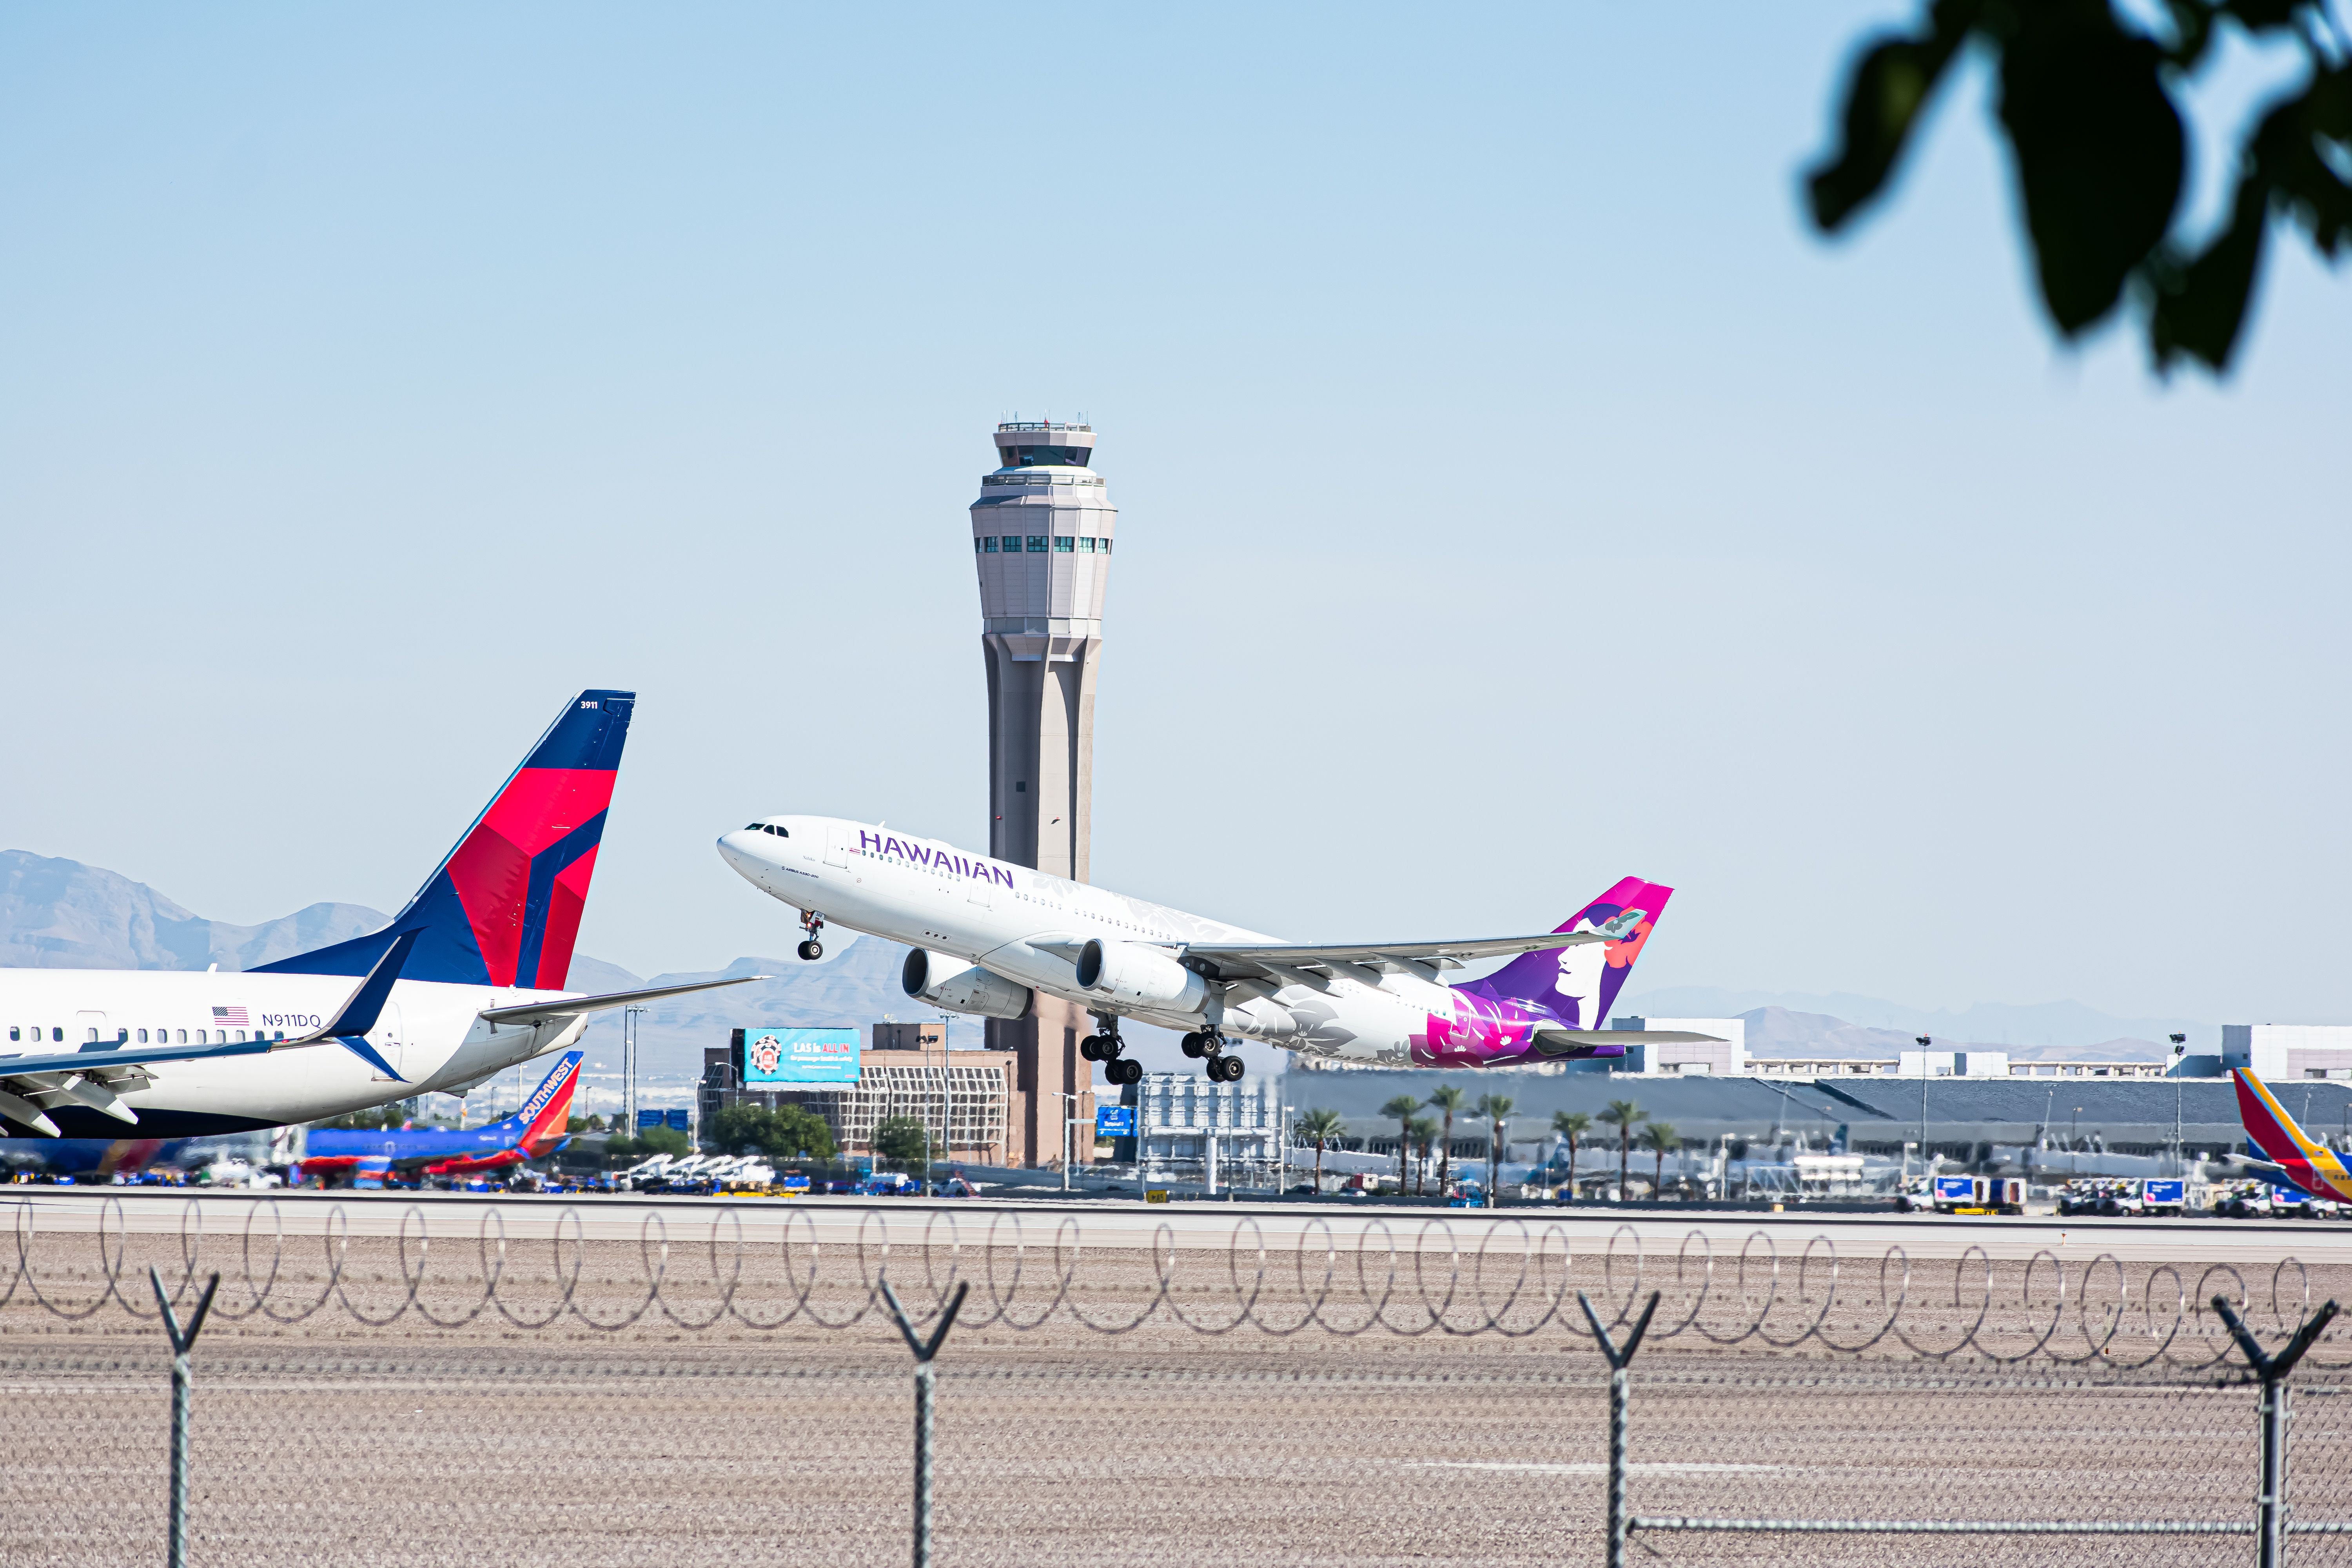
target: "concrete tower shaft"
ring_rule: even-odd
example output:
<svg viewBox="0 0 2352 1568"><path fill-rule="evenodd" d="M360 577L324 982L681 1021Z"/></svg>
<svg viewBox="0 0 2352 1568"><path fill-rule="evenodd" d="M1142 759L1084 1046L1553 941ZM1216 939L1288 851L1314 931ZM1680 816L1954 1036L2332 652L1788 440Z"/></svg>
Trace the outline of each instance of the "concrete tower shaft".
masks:
<svg viewBox="0 0 2352 1568"><path fill-rule="evenodd" d="M1093 708L1101 647L1101 623L1117 522L1102 478L1090 469L1095 433L1084 425L1021 422L1001 425L993 435L1001 467L983 478L971 517L983 618L982 637L989 684L991 852L993 857L1079 881L1088 879Z"/></svg>

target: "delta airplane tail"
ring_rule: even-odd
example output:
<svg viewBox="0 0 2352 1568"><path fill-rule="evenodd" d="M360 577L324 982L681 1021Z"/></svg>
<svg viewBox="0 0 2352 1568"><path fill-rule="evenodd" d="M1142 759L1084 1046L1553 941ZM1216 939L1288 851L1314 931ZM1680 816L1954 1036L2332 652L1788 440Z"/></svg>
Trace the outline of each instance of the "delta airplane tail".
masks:
<svg viewBox="0 0 2352 1568"><path fill-rule="evenodd" d="M1587 1031L1603 1029L1613 1004L1672 893L1672 889L1628 876L1555 929L1560 934L1590 932L1603 936L1604 942L1524 952L1473 988L1493 999L1517 1003L1550 1012L1570 1029Z"/></svg>
<svg viewBox="0 0 2352 1568"><path fill-rule="evenodd" d="M2304 1131L2261 1079L2247 1068L2233 1069L2242 1127L2250 1140L2282 1173L2283 1178L2315 1198L2352 1203L2352 1176L2338 1155Z"/></svg>
<svg viewBox="0 0 2352 1568"><path fill-rule="evenodd" d="M592 689L580 693L559 716L400 914L378 932L257 967L256 973L358 976L366 974L402 934L415 931L419 937L397 972L403 979L550 991L562 991L634 706L632 692Z"/></svg>

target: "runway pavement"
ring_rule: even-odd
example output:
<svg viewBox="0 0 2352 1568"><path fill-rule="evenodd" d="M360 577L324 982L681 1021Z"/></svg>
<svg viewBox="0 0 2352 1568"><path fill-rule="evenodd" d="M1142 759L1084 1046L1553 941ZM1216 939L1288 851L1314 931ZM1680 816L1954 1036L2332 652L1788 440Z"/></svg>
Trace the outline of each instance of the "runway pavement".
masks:
<svg viewBox="0 0 2352 1568"><path fill-rule="evenodd" d="M2352 1223L2259 1220L1868 1215L1794 1210L1780 1214L1643 1208L1620 1213L1598 1206L1480 1210L1274 1203L992 1200L699 1198L622 1195L506 1196L436 1194L190 1192L150 1189L69 1189L0 1187L0 1204L14 1226L53 1235L92 1233L118 1224L135 1235L196 1233L215 1241L246 1235L321 1236L339 1226L352 1237L411 1235L472 1239L488 1225L518 1241L567 1235L614 1242L658 1236L677 1246L741 1228L746 1241L784 1235L830 1245L1051 1246L1058 1237L1088 1247L1133 1250L1157 1245L1223 1250L1238 1240L1279 1251L1521 1252L1540 1237L1585 1255L1633 1248L1654 1257L1704 1245L1720 1258L1766 1247L1790 1258L1810 1248L1874 1258L1895 1247L1911 1259L1952 1259L1978 1250L1994 1260L2022 1261L2044 1252L2063 1259L2270 1266L2291 1257L2309 1266L2352 1264Z"/></svg>

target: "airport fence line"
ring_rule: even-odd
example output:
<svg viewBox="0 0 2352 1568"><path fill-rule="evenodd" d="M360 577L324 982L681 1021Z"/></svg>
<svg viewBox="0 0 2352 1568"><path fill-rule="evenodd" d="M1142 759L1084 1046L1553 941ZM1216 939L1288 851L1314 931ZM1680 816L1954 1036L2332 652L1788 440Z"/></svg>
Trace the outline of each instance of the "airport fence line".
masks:
<svg viewBox="0 0 2352 1568"><path fill-rule="evenodd" d="M149 1321L145 1270L158 1268L175 1303L191 1298L205 1272L224 1275L215 1321L289 1326L327 1315L371 1328L631 1331L839 1331L889 1325L888 1280L917 1327L932 1323L959 1286L971 1286L965 1329L1099 1335L1495 1337L1583 1344L1589 1330L1577 1298L1589 1293L1613 1331L1656 1297L1648 1342L1701 1351L2209 1370L2227 1363L2238 1345L2218 1298L2262 1345L2286 1346L2318 1310L2312 1269L2292 1257L2250 1274L2229 1263L2129 1263L2112 1253L2000 1260L1973 1244L1954 1258L1913 1260L1899 1245L1857 1258L1823 1234L1793 1249L1762 1228L1728 1248L1695 1228L1665 1253L1625 1224L1596 1246L1554 1223L1369 1222L1349 1237L1321 1217L1283 1233L1244 1215L1219 1233L1181 1235L1168 1222L1093 1244L1075 1215L1044 1226L1002 1212L976 1224L943 1210L911 1217L859 1210L847 1240L824 1240L821 1219L837 1235L845 1222L795 1207L722 1208L684 1240L658 1210L645 1215L632 1237L592 1239L581 1209L556 1210L542 1238L510 1239L502 1211L487 1207L471 1226L441 1226L421 1205L404 1208L393 1236L356 1236L344 1205L312 1213L317 1235L289 1236L281 1205L256 1202L234 1231L206 1231L204 1205L189 1202L173 1235L132 1231L117 1199L91 1234L42 1233L30 1205L16 1209L13 1266L0 1288L0 1311L27 1309L79 1322L112 1310ZM2352 1365L2352 1346L2313 1349L2315 1367Z"/></svg>
<svg viewBox="0 0 2352 1568"><path fill-rule="evenodd" d="M686 1242L658 1225L625 1239L588 1235L577 1215L529 1244L508 1239L491 1210L459 1236L421 1210L382 1235L355 1234L350 1215L292 1237L262 1207L223 1232L185 1210L176 1232L129 1227L113 1209L94 1234L44 1233L21 1221L0 1323L0 1558L16 1564L540 1561L671 1568L751 1560L819 1563L1944 1563L1958 1534L1995 1537L2006 1563L2352 1562L2352 1390L2330 1322L2344 1268L2280 1265L2259 1275L2113 1258L1841 1262L1826 1239L1791 1249L1643 1246L1629 1226L1597 1243L1534 1226L1472 1237L1427 1225L1344 1248L1327 1227L1279 1237L1247 1221L1200 1234L853 1216L818 1237L789 1214L723 1215Z"/></svg>

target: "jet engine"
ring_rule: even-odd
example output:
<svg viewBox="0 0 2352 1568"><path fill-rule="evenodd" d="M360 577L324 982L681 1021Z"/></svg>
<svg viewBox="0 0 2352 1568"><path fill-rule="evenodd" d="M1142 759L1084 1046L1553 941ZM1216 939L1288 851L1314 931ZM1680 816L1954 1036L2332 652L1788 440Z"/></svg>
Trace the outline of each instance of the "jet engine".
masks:
<svg viewBox="0 0 2352 1568"><path fill-rule="evenodd" d="M953 1011L1007 1020L1020 1019L1029 1015L1034 1000L1031 989L960 957L930 950L914 949L908 953L902 969L902 988L908 996Z"/></svg>
<svg viewBox="0 0 2352 1568"><path fill-rule="evenodd" d="M1080 989L1105 994L1117 1002L1183 1015L1199 1014L1207 1004L1207 982L1163 951L1141 944L1091 939L1081 948L1075 973Z"/></svg>

